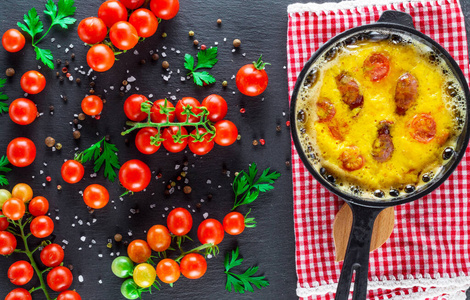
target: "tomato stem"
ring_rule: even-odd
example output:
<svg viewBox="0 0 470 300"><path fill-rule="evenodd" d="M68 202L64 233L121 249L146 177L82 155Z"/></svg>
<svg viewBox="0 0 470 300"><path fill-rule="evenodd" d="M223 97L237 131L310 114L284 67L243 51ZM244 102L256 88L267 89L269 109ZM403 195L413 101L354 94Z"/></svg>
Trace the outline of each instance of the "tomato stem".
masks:
<svg viewBox="0 0 470 300"><path fill-rule="evenodd" d="M204 244L188 251L184 252L182 250L182 253L174 260L177 262L178 262L186 255L192 253L198 253L202 250L204 250L210 248L218 247L212 243L207 243L209 244ZM214 253L215 255L215 250Z"/></svg>
<svg viewBox="0 0 470 300"><path fill-rule="evenodd" d="M254 67L258 70L264 70L265 66L267 65L271 65L270 63L266 63L262 61L262 55L260 55L259 59L255 62L253 62Z"/></svg>

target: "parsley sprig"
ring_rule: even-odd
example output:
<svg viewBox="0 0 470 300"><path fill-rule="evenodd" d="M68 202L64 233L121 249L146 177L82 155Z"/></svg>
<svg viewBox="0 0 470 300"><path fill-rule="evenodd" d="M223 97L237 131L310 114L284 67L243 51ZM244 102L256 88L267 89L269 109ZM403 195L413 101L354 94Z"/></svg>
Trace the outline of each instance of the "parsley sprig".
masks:
<svg viewBox="0 0 470 300"><path fill-rule="evenodd" d="M51 23L46 33L36 40L35 39L36 35L43 33L44 29L44 24L39 18L36 8L32 7L24 17L24 24L18 21L17 25L24 31L32 37L32 45L36 53L36 59L42 61L47 66L52 69L54 69L53 57L52 52L48 49L42 49L36 45L48 34L52 27L58 25L65 29L76 22L76 19L71 17L74 13L76 9L74 5L74 0L59 0L58 5L52 0L48 0L45 6L44 14L48 15L51 19Z"/></svg>
<svg viewBox="0 0 470 300"><path fill-rule="evenodd" d="M5 113L9 111L9 105L3 101L9 100L8 99L8 96L6 95L1 91L0 92L0 113ZM6 79L2 78L0 78L0 89L4 87L6 82Z"/></svg>
<svg viewBox="0 0 470 300"><path fill-rule="evenodd" d="M11 171L11 168L7 167L6 167L9 163L9 161L7 157L6 156L2 156L0 159L0 172L7 173ZM2 186L9 185L9 183L4 174L0 174L0 185Z"/></svg>
<svg viewBox="0 0 470 300"><path fill-rule="evenodd" d="M281 174L275 171L270 173L270 168L265 169L257 180L255 180L258 172L257 166L255 163L251 163L248 173L242 170L235 178L233 184L233 190L235 194L235 202L232 210L241 205L249 204L256 200L261 192L266 192L273 189L273 184L275 180L279 178Z"/></svg>
<svg viewBox="0 0 470 300"><path fill-rule="evenodd" d="M269 286L269 282L265 278L265 276L252 276L258 271L259 267L257 266L253 266L247 269L243 274L239 274L230 272L231 269L242 264L243 260L242 258L238 258L239 254L238 246L235 250L232 250L231 255L232 256L230 259L230 252L226 254L224 262L225 269L225 273L227 276L226 290L232 293L232 285L234 291L240 293L245 293L245 291L253 292L254 290L252 285L256 286L259 290L260 288Z"/></svg>
<svg viewBox="0 0 470 300"><path fill-rule="evenodd" d="M202 68L211 69L218 61L217 57L218 47L212 47L205 50L200 50L197 55L197 64L194 68L195 60L193 56L189 54L185 54L185 58L184 67L189 71L188 75L192 75L195 84L199 86L203 86L205 84L211 84L216 82L216 79L210 74L206 71L198 72L195 71Z"/></svg>
<svg viewBox="0 0 470 300"><path fill-rule="evenodd" d="M104 164L105 167L104 172L104 176L113 183L117 175L115 169L119 169L120 165L117 154L118 150L114 144L108 143L104 138L98 142L82 152L76 154L74 159L82 163L85 163L89 161L94 161L94 172L98 172Z"/></svg>

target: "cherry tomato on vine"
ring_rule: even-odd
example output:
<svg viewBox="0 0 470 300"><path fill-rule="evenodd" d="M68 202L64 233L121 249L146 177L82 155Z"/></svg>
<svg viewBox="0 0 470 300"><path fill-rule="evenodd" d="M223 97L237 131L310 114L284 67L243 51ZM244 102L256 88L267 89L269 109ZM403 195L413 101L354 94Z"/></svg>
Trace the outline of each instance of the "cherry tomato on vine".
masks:
<svg viewBox="0 0 470 300"><path fill-rule="evenodd" d="M47 199L46 198L41 196L38 196L33 198L29 204L28 209L30 213L34 216L38 216L45 215L48 211L49 207L49 203Z"/></svg>
<svg viewBox="0 0 470 300"><path fill-rule="evenodd" d="M151 265L147 263L141 263L134 268L133 274L133 278L135 283L142 288L147 288L151 286L155 281L157 275L156 272L155 268Z"/></svg>
<svg viewBox="0 0 470 300"><path fill-rule="evenodd" d="M100 72L104 72L112 68L114 64L115 60L115 55L109 46L102 44L97 44L90 48L87 53L87 62L90 68L91 68L95 71Z"/></svg>
<svg viewBox="0 0 470 300"><path fill-rule="evenodd" d="M211 243L215 245L219 244L223 240L224 236L224 229L222 225L218 220L214 219L206 219L199 225L197 234L199 240L202 244L206 244Z"/></svg>
<svg viewBox="0 0 470 300"><path fill-rule="evenodd" d="M208 119L213 122L217 122L222 120L226 115L228 108L227 109L227 104L224 98L218 95L214 94L207 96L203 101L201 105L207 108L209 112Z"/></svg>
<svg viewBox="0 0 470 300"><path fill-rule="evenodd" d="M137 94L133 94L126 99L124 103L124 111L128 119L132 121L139 122L145 120L147 117L147 113L143 112L141 108L142 103L148 102L148 98L143 95Z"/></svg>
<svg viewBox="0 0 470 300"><path fill-rule="evenodd" d="M137 31L133 25L128 22L124 21L119 21L110 28L109 35L111 41L114 46L121 50L127 50L131 49L138 43L139 37Z"/></svg>
<svg viewBox="0 0 470 300"><path fill-rule="evenodd" d="M223 227L225 231L226 232L231 235L238 235L242 233L244 231L245 227L245 218L241 213L237 212L231 212L224 217L223 222Z"/></svg>
<svg viewBox="0 0 470 300"><path fill-rule="evenodd" d="M152 154L156 152L157 152L160 147L160 145L156 146L156 145L151 144L151 137L153 137L157 135L159 130L153 127L147 127L139 130L135 138L135 144L137 148L141 153L146 154Z"/></svg>
<svg viewBox="0 0 470 300"><path fill-rule="evenodd" d="M161 136L164 140L162 143L165 149L170 152L175 153L180 152L185 149L188 143L188 138L186 137L181 139L181 143L175 141L173 137L177 134L180 129L178 126L169 126L164 129L162 134ZM181 127L181 135L187 135L187 131L185 127Z"/></svg>
<svg viewBox="0 0 470 300"><path fill-rule="evenodd" d="M15 236L9 232L5 231L0 231L0 255L9 255L14 252L15 248L16 250L17 242Z"/></svg>
<svg viewBox="0 0 470 300"><path fill-rule="evenodd" d="M238 131L236 125L232 122L228 120L224 120L217 122L214 126L216 131L216 135L214 138L214 142L221 146L228 146L234 143L237 139L238 135Z"/></svg>
<svg viewBox="0 0 470 300"><path fill-rule="evenodd" d="M147 242L153 251L160 252L167 250L169 247L171 243L171 238L170 234L168 230L165 226L161 225L154 225L148 230L147 237Z"/></svg>
<svg viewBox="0 0 470 300"><path fill-rule="evenodd" d="M127 249L127 251L128 255L131 260L136 263L143 263L147 261L150 257L151 255L151 249L147 242L143 240L139 239L130 242Z"/></svg>
<svg viewBox="0 0 470 300"><path fill-rule="evenodd" d="M9 52L17 52L23 49L23 48L25 44L25 38L21 32L16 29L9 29L3 34L2 39L2 44L5 50Z"/></svg>
<svg viewBox="0 0 470 300"><path fill-rule="evenodd" d="M8 218L15 221L20 219L24 216L26 208L24 203L21 199L15 198L10 198L10 199L6 201L3 205L2 210L3 214Z"/></svg>
<svg viewBox="0 0 470 300"><path fill-rule="evenodd" d="M135 283L133 279L126 279L121 286L121 292L123 296L127 299L135 299L139 298L140 293L139 291L140 287Z"/></svg>
<svg viewBox="0 0 470 300"><path fill-rule="evenodd" d="M14 123L21 125L27 125L32 123L36 119L37 115L37 108L35 104L31 100L24 98L18 98L11 103L9 107L9 111L8 112L11 119Z"/></svg>
<svg viewBox="0 0 470 300"><path fill-rule="evenodd" d="M152 122L157 123L163 123L167 121L167 115L165 114L160 113L161 108L174 108L173 104L167 100L165 106L165 99L159 99L153 103L150 113L151 119ZM168 115L168 120L169 122L173 122L175 118L175 111L171 111Z"/></svg>
<svg viewBox="0 0 470 300"><path fill-rule="evenodd" d="M98 17L103 20L108 28L112 27L116 22L122 21L126 21L128 16L127 10L125 6L121 2L114 0L108 0L102 4L99 8L98 13Z"/></svg>
<svg viewBox="0 0 470 300"><path fill-rule="evenodd" d="M150 7L152 11L157 17L162 19L167 20L171 19L176 16L179 10L179 1L177 0L151 0L150 5Z"/></svg>
<svg viewBox="0 0 470 300"><path fill-rule="evenodd" d="M6 230L9 226L9 222L7 218L5 217L0 217L0 231L2 231ZM2 211L0 209L0 215L3 215Z"/></svg>
<svg viewBox="0 0 470 300"><path fill-rule="evenodd" d="M131 160L123 164L119 172L119 179L124 188L132 192L139 192L143 190L147 187L150 182L151 177L151 173L150 169L146 163L136 159Z"/></svg>
<svg viewBox="0 0 470 300"><path fill-rule="evenodd" d="M191 279L197 279L203 276L207 269L207 263L205 259L202 255L195 253L186 254L182 259L180 263L180 268L181 272L186 278Z"/></svg>
<svg viewBox="0 0 470 300"><path fill-rule="evenodd" d="M27 184L23 183L19 183L14 186L12 190L12 197L18 198L19 199L26 203L28 203L33 197L33 192L31 187Z"/></svg>
<svg viewBox="0 0 470 300"><path fill-rule="evenodd" d="M107 205L109 201L109 193L107 189L103 186L98 184L92 184L88 186L84 190L83 194L83 198L86 205L92 208L96 209L100 209Z"/></svg>
<svg viewBox="0 0 470 300"><path fill-rule="evenodd" d="M68 290L69 291L65 291L61 293L60 293L57 299L58 300L80 300L82 299L80 295L77 292Z"/></svg>
<svg viewBox="0 0 470 300"><path fill-rule="evenodd" d="M241 67L237 73L236 78L236 83L237 87L242 94L249 96L257 96L264 92L268 84L268 75L264 69L266 64L261 59L261 55L257 62L253 62L252 64L248 64Z"/></svg>
<svg viewBox="0 0 470 300"><path fill-rule="evenodd" d="M60 292L67 290L71 285L73 281L73 276L71 272L68 268L61 266L60 266L53 268L47 275L47 283L48 285L53 291Z"/></svg>
<svg viewBox="0 0 470 300"><path fill-rule="evenodd" d="M200 155L204 155L210 152L214 146L214 141L210 140L212 136L210 133L205 135L204 136L202 141L196 141L196 139L192 136L189 137L188 144L190 150L195 154ZM207 130L200 127L198 131L201 136L207 132ZM196 135L196 129L190 134L195 135Z"/></svg>
<svg viewBox="0 0 470 300"><path fill-rule="evenodd" d="M30 228L32 235L38 238L44 238L52 234L52 233L54 229L54 224L51 218L47 216L39 216L37 217L36 217L31 221Z"/></svg>
<svg viewBox="0 0 470 300"><path fill-rule="evenodd" d="M24 285L28 283L32 278L34 274L34 270L30 263L26 261L20 260L22 261L17 261L10 266L8 270L8 277L13 284L18 285Z"/></svg>
<svg viewBox="0 0 470 300"><path fill-rule="evenodd" d="M84 169L83 165L79 162L75 160L66 160L68 161L64 162L61 168L61 175L64 181L68 183L73 184L77 183L83 178L84 174Z"/></svg>
<svg viewBox="0 0 470 300"><path fill-rule="evenodd" d="M95 95L91 95L87 96L82 100L81 105L82 111L86 114L91 116L98 115L100 114L103 108L103 102L100 97L99 97Z"/></svg>
<svg viewBox="0 0 470 300"><path fill-rule="evenodd" d="M132 273L134 268L134 264L130 258L125 256L119 256L114 259L111 266L112 271L117 277L122 278L126 278L132 276Z"/></svg>
<svg viewBox="0 0 470 300"><path fill-rule="evenodd" d="M80 39L84 42L88 44L96 44L102 41L106 38L107 32L107 28L105 23L102 19L95 17L89 17L82 20L79 24L77 30Z"/></svg>
<svg viewBox="0 0 470 300"><path fill-rule="evenodd" d="M43 264L48 267L56 267L60 265L63 261L64 257L64 252L61 246L57 244L53 243L52 243L43 248L43 249L40 254L40 259Z"/></svg>
<svg viewBox="0 0 470 300"><path fill-rule="evenodd" d="M17 288L13 290L5 297L5 300L32 300L32 296L31 295L26 289L21 288Z"/></svg>
<svg viewBox="0 0 470 300"><path fill-rule="evenodd" d="M158 21L153 12L145 8L141 8L133 12L129 18L129 23L134 26L139 36L144 38L151 37L157 31L158 25Z"/></svg>
<svg viewBox="0 0 470 300"><path fill-rule="evenodd" d="M145 0L120 0L121 3L127 8L132 10L136 9L140 7L144 4Z"/></svg>
<svg viewBox="0 0 470 300"><path fill-rule="evenodd" d="M167 258L162 260L157 264L156 270L158 278L163 282L166 283L170 284L176 282L179 278L181 273L180 271L180 267L177 262L172 259Z"/></svg>
<svg viewBox="0 0 470 300"><path fill-rule="evenodd" d="M44 76L40 72L33 70L32 70L23 74L20 81L21 86L24 91L29 94L37 94L39 93L45 88L46 84L46 80Z"/></svg>
<svg viewBox="0 0 470 300"><path fill-rule="evenodd" d="M20 138L16 138L9 143L7 147L7 158L11 164L17 167L25 167L30 165L34 160L36 156L36 148L34 143L30 139L22 137L18 137Z"/></svg>
<svg viewBox="0 0 470 300"><path fill-rule="evenodd" d="M167 222L167 226L170 232L177 236L183 236L187 234L191 230L193 222L192 216L189 211L184 208L174 208L168 215Z"/></svg>
<svg viewBox="0 0 470 300"><path fill-rule="evenodd" d="M1 209L4 203L12 197L11 193L8 190L4 189L0 189L0 209Z"/></svg>
<svg viewBox="0 0 470 300"><path fill-rule="evenodd" d="M201 106L200 102L196 99L192 97L183 97L182 99L178 101L175 110L176 117L180 122L184 122L188 119L186 114L182 114L185 107L189 105L191 106L191 112L192 112L197 115L197 114L201 113L201 109L197 108ZM199 122L201 118L202 117L197 117L190 115L188 121L192 123Z"/></svg>

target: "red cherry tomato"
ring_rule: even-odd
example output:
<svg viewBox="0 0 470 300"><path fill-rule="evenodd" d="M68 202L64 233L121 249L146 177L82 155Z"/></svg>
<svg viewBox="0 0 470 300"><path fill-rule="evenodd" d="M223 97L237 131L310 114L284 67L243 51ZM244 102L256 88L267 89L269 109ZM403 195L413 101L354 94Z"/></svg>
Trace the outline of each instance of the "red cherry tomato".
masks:
<svg viewBox="0 0 470 300"><path fill-rule="evenodd" d="M256 62L242 66L237 73L236 78L236 83L237 87L242 94L249 96L257 96L264 92L267 87L268 83L268 75L264 69L265 63L262 62L260 57L257 62Z"/></svg>
<svg viewBox="0 0 470 300"><path fill-rule="evenodd" d="M121 3L127 8L132 10L136 9L140 7L144 4L145 0L120 0Z"/></svg>
<svg viewBox="0 0 470 300"><path fill-rule="evenodd" d="M199 225L197 234L199 240L202 244L206 244L211 243L215 245L220 244L224 237L224 229L222 225L218 220L214 219L206 219Z"/></svg>
<svg viewBox="0 0 470 300"><path fill-rule="evenodd" d="M111 41L114 46L121 50L127 50L131 49L138 43L139 37L137 31L133 25L127 22L123 21L119 21L112 26L109 32L109 36Z"/></svg>
<svg viewBox="0 0 470 300"><path fill-rule="evenodd" d="M115 61L115 57L114 53L111 48L106 45L102 44L97 44L90 48L87 53L87 62L90 68L91 68L95 71L100 72L104 72L108 70L113 66Z"/></svg>
<svg viewBox="0 0 470 300"><path fill-rule="evenodd" d="M47 199L46 198L41 196L38 196L33 198L29 204L28 209L31 214L36 217L37 216L45 215L48 211L49 207L49 203Z"/></svg>
<svg viewBox="0 0 470 300"><path fill-rule="evenodd" d="M62 247L57 244L52 243L43 248L43 249L40 254L40 257L41 261L45 266L50 267L55 267L59 266L62 262L64 258L64 252L62 248Z"/></svg>
<svg viewBox="0 0 470 300"><path fill-rule="evenodd" d="M98 17L103 20L108 28L112 27L116 22L122 21L126 21L128 16L127 10L125 6L121 2L114 0L110 0L103 3L99 8L98 13Z"/></svg>
<svg viewBox="0 0 470 300"><path fill-rule="evenodd" d="M5 50L9 52L17 52L23 49L23 48L25 44L25 38L21 32L16 29L9 29L3 34L2 39L2 44Z"/></svg>
<svg viewBox="0 0 470 300"><path fill-rule="evenodd" d="M59 266L54 268L48 273L47 278L47 283L50 288L54 291L59 292L67 290L71 285L73 281L73 276L71 272L68 268L61 266Z"/></svg>
<svg viewBox="0 0 470 300"><path fill-rule="evenodd" d="M158 129L157 129L153 127L148 127L140 129L136 136L135 140L135 144L137 148L141 153L146 154L152 154L156 152L160 147L160 145L158 146L151 144L151 137L156 136L158 133Z"/></svg>
<svg viewBox="0 0 470 300"><path fill-rule="evenodd" d="M241 213L237 212L231 212L224 217L223 222L224 231L231 235L238 235L242 233L244 231L245 227L245 219L243 215Z"/></svg>
<svg viewBox="0 0 470 300"><path fill-rule="evenodd" d="M364 164L364 160L362 155L360 153L359 148L355 146L350 146L352 147L347 147L341 154L339 158L339 159L342 163L343 169L347 170L348 171L353 171L358 170L362 168Z"/></svg>
<svg viewBox="0 0 470 300"><path fill-rule="evenodd" d="M86 114L91 116L98 115L100 114L103 108L103 102L100 97L94 95L90 95L88 96L87 96L82 100L81 105L82 111Z"/></svg>
<svg viewBox="0 0 470 300"><path fill-rule="evenodd" d="M200 155L204 155L210 152L214 146L214 141L209 139L213 138L211 134L205 134L202 141L196 141L196 140L193 136L189 137L188 144L190 150L195 154ZM207 132L207 130L200 127L198 131L200 136L201 136ZM196 129L190 134L195 135L196 135Z"/></svg>
<svg viewBox="0 0 470 300"><path fill-rule="evenodd" d="M9 143L7 147L7 158L11 164L17 167L24 167L28 166L35 160L36 154L36 149L35 145L31 140L27 138L20 137L16 138Z"/></svg>
<svg viewBox="0 0 470 300"><path fill-rule="evenodd" d="M165 226L161 225L153 225L149 230L147 234L147 241L152 250L157 251L155 252L160 252L164 251L168 249L171 243L171 238L170 234L168 230Z"/></svg>
<svg viewBox="0 0 470 300"><path fill-rule="evenodd" d="M20 81L21 86L24 91L29 94L37 94L39 93L45 88L46 84L46 80L44 76L45 75L43 75L37 71L33 70L32 70L23 74Z"/></svg>
<svg viewBox="0 0 470 300"><path fill-rule="evenodd" d="M195 253L191 253L184 256L181 261L180 264L181 273L188 279L197 279L203 276L207 269L207 263L205 259L202 255Z"/></svg>
<svg viewBox="0 0 470 300"><path fill-rule="evenodd" d="M30 228L32 235L38 238L44 238L52 234L52 233L54 229L54 224L51 218L47 216L39 216L37 217L36 217L31 221Z"/></svg>
<svg viewBox="0 0 470 300"><path fill-rule="evenodd" d="M201 111L198 107L202 106L201 105L200 102L196 99L192 97L183 97L182 99L178 101L176 107L175 111L176 117L180 122L184 122L188 119L186 114L182 114L185 107L189 105L191 106L191 111L196 115L202 112ZM189 116L189 122L194 123L200 121L201 117L191 116Z"/></svg>
<svg viewBox="0 0 470 300"><path fill-rule="evenodd" d="M9 255L14 252L15 248L16 250L17 242L15 236L9 232L5 231L0 231L0 255Z"/></svg>
<svg viewBox="0 0 470 300"><path fill-rule="evenodd" d="M20 125L27 125L32 123L36 119L37 115L37 108L34 103L30 100L25 98L18 98L11 103L9 107L9 115L12 121Z"/></svg>
<svg viewBox="0 0 470 300"><path fill-rule="evenodd" d="M157 265L156 270L158 278L163 282L166 283L170 284L175 282L179 279L180 275L180 268L177 262L176 263L173 259L169 259L168 258L161 260Z"/></svg>
<svg viewBox="0 0 470 300"><path fill-rule="evenodd" d="M162 19L167 20L171 19L176 16L179 10L179 1L177 0L151 0L150 5L150 7L152 11L157 17Z"/></svg>
<svg viewBox="0 0 470 300"><path fill-rule="evenodd" d="M216 131L216 135L214 139L215 143L216 143L221 146L228 146L234 143L236 140L238 136L238 131L236 125L232 122L228 120L224 120L217 122L214 126Z"/></svg>
<svg viewBox="0 0 470 300"><path fill-rule="evenodd" d="M171 126L165 128L161 136L164 140L162 143L165 149L170 152L175 153L182 151L187 146L188 142L188 138L183 138L180 143L175 141L173 137L177 134L179 130L180 130L178 126ZM181 135L187 135L187 131L185 127L181 127Z"/></svg>
<svg viewBox="0 0 470 300"><path fill-rule="evenodd" d="M228 109L227 106L225 99L218 95L214 94L207 96L203 101L201 105L207 108L209 112L208 119L213 122L217 122L222 120L226 115Z"/></svg>
<svg viewBox="0 0 470 300"><path fill-rule="evenodd" d="M22 288L17 288L13 290L5 297L5 300L32 300L32 297L30 293L26 290Z"/></svg>
<svg viewBox="0 0 470 300"><path fill-rule="evenodd" d="M34 270L30 263L26 261L17 261L10 266L8 270L8 277L13 284L18 285L24 285L30 282L34 274Z"/></svg>
<svg viewBox="0 0 470 300"><path fill-rule="evenodd" d="M165 106L165 99L160 99L154 102L150 112L151 120L152 122L157 123L163 123L167 121L167 115L165 114L160 113L161 108L174 108L174 106L171 102L167 101ZM168 116L168 120L169 122L173 122L175 118L175 111L171 111Z"/></svg>
<svg viewBox="0 0 470 300"><path fill-rule="evenodd" d="M62 165L61 170L61 175L64 181L68 183L73 184L77 183L83 178L84 174L84 169L83 165L79 162L75 160L68 160Z"/></svg>
<svg viewBox="0 0 470 300"><path fill-rule="evenodd" d="M189 211L183 208L174 208L168 215L167 222L167 226L170 232L177 236L183 236L187 234L191 230L193 221L192 217Z"/></svg>
<svg viewBox="0 0 470 300"><path fill-rule="evenodd" d="M24 202L20 199L16 198L10 198L10 199L6 201L3 205L2 210L3 214L8 218L15 221L21 219L24 215L26 209L25 206Z"/></svg>
<svg viewBox="0 0 470 300"><path fill-rule="evenodd" d="M98 184L92 184L85 188L85 189L83 193L83 198L86 205L92 208L97 209L104 208L102 207L106 206L109 201L109 193L107 189L103 186Z"/></svg>
<svg viewBox="0 0 470 300"><path fill-rule="evenodd" d="M150 169L146 163L136 159L131 160L123 164L119 172L119 179L124 188L130 191L135 192L139 192L143 190L147 187L150 182L151 177L151 173Z"/></svg>
<svg viewBox="0 0 470 300"><path fill-rule="evenodd" d="M156 33L158 26L158 21L154 14L149 9L142 8L133 12L129 18L129 23L134 26L139 36L145 38L150 37Z"/></svg>
<svg viewBox="0 0 470 300"><path fill-rule="evenodd" d="M374 53L369 56L365 59L363 66L364 75L370 79L370 80L375 82L379 81L388 75L390 67L390 63L388 58L384 54L380 53Z"/></svg>
<svg viewBox="0 0 470 300"><path fill-rule="evenodd" d="M143 240L138 239L133 241L128 245L127 251L129 258L134 262L139 264L145 262L150 258L151 254L151 249L147 242Z"/></svg>
<svg viewBox="0 0 470 300"><path fill-rule="evenodd" d="M124 103L124 111L127 117L128 118L132 121L139 122L145 120L147 117L147 113L143 112L141 108L142 103L149 101L148 98L143 95L135 94L133 94L126 99Z"/></svg>
<svg viewBox="0 0 470 300"><path fill-rule="evenodd" d="M77 292L68 290L69 291L65 291L61 293L60 293L57 299L58 300L80 300L82 299L80 295Z"/></svg>
<svg viewBox="0 0 470 300"><path fill-rule="evenodd" d="M107 33L107 29L106 25L102 19L95 17L89 17L84 19L79 23L77 31L80 39L84 42L88 44L96 44L103 41L106 37Z"/></svg>
<svg viewBox="0 0 470 300"><path fill-rule="evenodd" d="M412 138L421 143L425 144L431 142L434 138L436 134L436 123L431 115L426 113L421 113L414 116L412 120L409 122L410 132Z"/></svg>
<svg viewBox="0 0 470 300"><path fill-rule="evenodd" d="M0 231L2 231L6 230L9 226L9 222L7 218L5 217L0 217ZM0 209L0 215L3 215L2 211Z"/></svg>
<svg viewBox="0 0 470 300"><path fill-rule="evenodd" d="M336 110L334 106L328 99L325 98L321 98L316 104L318 120L321 123L330 121L335 115L336 114Z"/></svg>

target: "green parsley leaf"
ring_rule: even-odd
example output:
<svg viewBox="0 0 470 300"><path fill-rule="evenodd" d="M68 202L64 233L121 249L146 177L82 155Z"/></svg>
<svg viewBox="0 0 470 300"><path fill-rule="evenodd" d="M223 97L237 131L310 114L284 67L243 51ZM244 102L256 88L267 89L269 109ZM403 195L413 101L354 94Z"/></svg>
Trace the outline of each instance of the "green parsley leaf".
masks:
<svg viewBox="0 0 470 300"><path fill-rule="evenodd" d="M82 152L75 155L75 159L81 163L85 163L89 161L94 161L94 172L98 172L104 164L105 165L104 174L105 177L113 183L117 175L115 169L119 169L120 165L117 154L118 150L116 146L113 144L106 142L105 138L104 138L98 142Z"/></svg>
<svg viewBox="0 0 470 300"><path fill-rule="evenodd" d="M202 71L204 72L193 72L192 75L193 75L194 81L197 85L202 86L205 84L203 83L210 84L215 83L216 81L216 79L206 71Z"/></svg>
<svg viewBox="0 0 470 300"><path fill-rule="evenodd" d="M192 71L194 70L194 63L195 61L193 56L189 54L185 54L185 59L184 66L187 70Z"/></svg>
<svg viewBox="0 0 470 300"><path fill-rule="evenodd" d="M37 60L41 60L45 65L52 69L54 69L53 57L51 51L47 49L42 49L36 46L34 46L34 49L36 53L36 58Z"/></svg>
<svg viewBox="0 0 470 300"><path fill-rule="evenodd" d="M11 168L6 167L9 163L7 156L6 157L5 155L0 158L0 172L7 173L11 171ZM9 183L4 174L0 174L0 185L2 186L9 185Z"/></svg>
<svg viewBox="0 0 470 300"><path fill-rule="evenodd" d="M218 62L217 55L218 50L217 47L213 47L205 50L199 51L197 55L198 59L197 65L195 69L196 70L202 68L211 68Z"/></svg>
<svg viewBox="0 0 470 300"><path fill-rule="evenodd" d="M8 100L8 96L2 93L4 92L0 91L0 113L5 113L9 111L9 105L3 101ZM6 79L2 78L0 78L0 89L4 87L6 82Z"/></svg>
<svg viewBox="0 0 470 300"><path fill-rule="evenodd" d="M230 272L231 269L242 264L243 260L242 258L238 258L239 254L239 250L237 246L237 248L231 252L232 256L230 259L230 251L226 254L224 262L225 269L225 273L227 276L226 290L230 292L234 291L240 293L245 293L245 291L253 292L254 290L252 285L259 289L269 286L269 282L265 278L265 276L252 276L258 271L259 267L256 266L248 268L243 274L239 274Z"/></svg>
<svg viewBox="0 0 470 300"><path fill-rule="evenodd" d="M205 84L211 84L216 82L216 79L206 71L198 72L195 71L201 68L211 68L218 62L217 55L218 50L216 46L208 49L199 51L197 55L198 59L196 67L194 67L195 60L193 56L189 54L185 54L185 58L184 67L189 71L188 75L192 75L194 81L196 85L201 86Z"/></svg>
<svg viewBox="0 0 470 300"><path fill-rule="evenodd" d="M58 5L58 9L53 0L48 0L48 3L46 5L46 11L43 11L51 17L52 21L51 27L55 25L60 25L62 28L67 29L69 25L75 24L76 20L77 19L69 17L75 13L76 7L74 7L74 0L59 0Z"/></svg>
<svg viewBox="0 0 470 300"><path fill-rule="evenodd" d="M26 32L32 37L33 41L36 34L41 33L43 30L43 24L40 20L36 9L34 7L29 10L27 14L24 15L24 22L26 25L22 24L24 23L18 22L17 24L22 30Z"/></svg>

